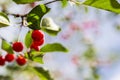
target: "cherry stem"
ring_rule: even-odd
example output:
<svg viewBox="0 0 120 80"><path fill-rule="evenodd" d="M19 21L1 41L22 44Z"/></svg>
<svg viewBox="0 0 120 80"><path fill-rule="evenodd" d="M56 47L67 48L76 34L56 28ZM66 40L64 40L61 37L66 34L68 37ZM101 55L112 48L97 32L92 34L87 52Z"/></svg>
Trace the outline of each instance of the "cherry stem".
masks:
<svg viewBox="0 0 120 80"><path fill-rule="evenodd" d="M27 54L29 59L32 60L33 60L31 54L30 56L31 49Z"/></svg>

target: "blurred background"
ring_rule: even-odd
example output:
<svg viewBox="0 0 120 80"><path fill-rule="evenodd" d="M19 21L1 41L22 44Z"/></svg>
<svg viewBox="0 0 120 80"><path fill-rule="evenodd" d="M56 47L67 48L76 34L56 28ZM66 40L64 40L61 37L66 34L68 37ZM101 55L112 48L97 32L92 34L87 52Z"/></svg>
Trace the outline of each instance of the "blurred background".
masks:
<svg viewBox="0 0 120 80"><path fill-rule="evenodd" d="M43 17L48 17L52 19L55 23L56 24L61 27L61 31L58 35L54 37L49 35L45 33L45 37L46 43L58 42L62 44L68 48L70 52L66 53L57 52L55 53L47 53L44 57L44 64L36 64L42 66L49 70L54 80L120 80L120 63L119 65L120 59L120 15L110 12L103 10L90 7L83 5L78 6L74 5L70 2L67 7L63 8L62 8L60 2L55 3L50 4L47 6L51 7L51 11L46 15ZM4 37L8 42L10 42L17 38L18 33L20 28L18 24L21 20L20 18L17 18L11 15L9 15L11 25L10 27L0 28L0 36ZM31 9L31 5L30 4L22 5L18 5L13 2L10 0L3 0L3 2L6 1L6 5L5 6L7 11L12 14L12 13L19 14L24 14L28 13ZM21 75L14 74L16 73L13 74L14 80L33 80L37 80L37 78L30 78L29 74L24 73L20 74L19 72L17 73ZM6 75L9 73L8 72L5 67L0 67L0 74L2 75ZM23 27L22 30L20 38L23 39L25 34L28 30L28 28ZM40 3L44 3L51 0L45 0L47 1L40 2ZM1 2L2 4L2 0L0 0ZM2 10L1 6L0 10ZM4 51L3 54L4 56ZM24 75L24 79L23 78Z"/></svg>

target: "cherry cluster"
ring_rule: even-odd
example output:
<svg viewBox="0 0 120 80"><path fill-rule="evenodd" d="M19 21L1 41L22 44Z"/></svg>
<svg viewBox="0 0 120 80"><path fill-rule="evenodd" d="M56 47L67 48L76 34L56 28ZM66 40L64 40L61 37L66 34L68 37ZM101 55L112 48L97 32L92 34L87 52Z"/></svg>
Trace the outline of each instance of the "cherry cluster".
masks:
<svg viewBox="0 0 120 80"><path fill-rule="evenodd" d="M31 36L32 36L33 41L30 47L30 48L35 50L38 51L40 50L39 46L43 45L44 41L44 35L42 31L39 30L35 30L33 31Z"/></svg>
<svg viewBox="0 0 120 80"><path fill-rule="evenodd" d="M13 62L15 60L16 61L18 65L22 66L26 64L27 60L22 54L18 54L16 57L14 53L8 53L4 56L0 55L0 66L6 65L5 64L5 62ZM30 46L30 50L34 50L39 51L40 50L39 46L41 46L44 42L44 34L39 30L33 30L32 35L31 33L32 41L32 42ZM12 45L12 49L16 52L22 52L24 48L23 44L21 43L23 42L14 42Z"/></svg>
<svg viewBox="0 0 120 80"><path fill-rule="evenodd" d="M0 57L0 64L1 66L5 65L5 62L14 62L12 61L16 60L17 64L22 66L23 65L27 62L26 60L22 54L19 55L18 54L16 58L14 53L7 53L4 58L1 54ZM14 42L12 45L12 49L16 52L21 52L23 49L23 44L20 42Z"/></svg>

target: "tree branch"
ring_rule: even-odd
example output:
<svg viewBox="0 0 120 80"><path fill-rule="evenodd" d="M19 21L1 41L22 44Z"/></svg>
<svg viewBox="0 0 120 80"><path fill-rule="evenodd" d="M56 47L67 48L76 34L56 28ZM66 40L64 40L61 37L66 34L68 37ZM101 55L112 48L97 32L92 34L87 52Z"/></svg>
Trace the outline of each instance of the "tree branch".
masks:
<svg viewBox="0 0 120 80"><path fill-rule="evenodd" d="M55 2L61 1L63 0L55 0L48 2L43 5L47 5Z"/></svg>

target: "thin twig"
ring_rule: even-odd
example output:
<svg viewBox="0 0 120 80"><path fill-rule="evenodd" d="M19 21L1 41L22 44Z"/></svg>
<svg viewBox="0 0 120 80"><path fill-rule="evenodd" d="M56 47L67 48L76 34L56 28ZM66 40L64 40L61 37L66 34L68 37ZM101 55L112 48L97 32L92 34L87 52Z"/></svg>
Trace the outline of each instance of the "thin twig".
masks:
<svg viewBox="0 0 120 80"><path fill-rule="evenodd" d="M43 4L46 5L56 2L61 1L63 0L55 0L51 1Z"/></svg>
<svg viewBox="0 0 120 80"><path fill-rule="evenodd" d="M34 60L33 59L30 53L31 53L31 49L28 53L27 51L27 55L30 60Z"/></svg>

